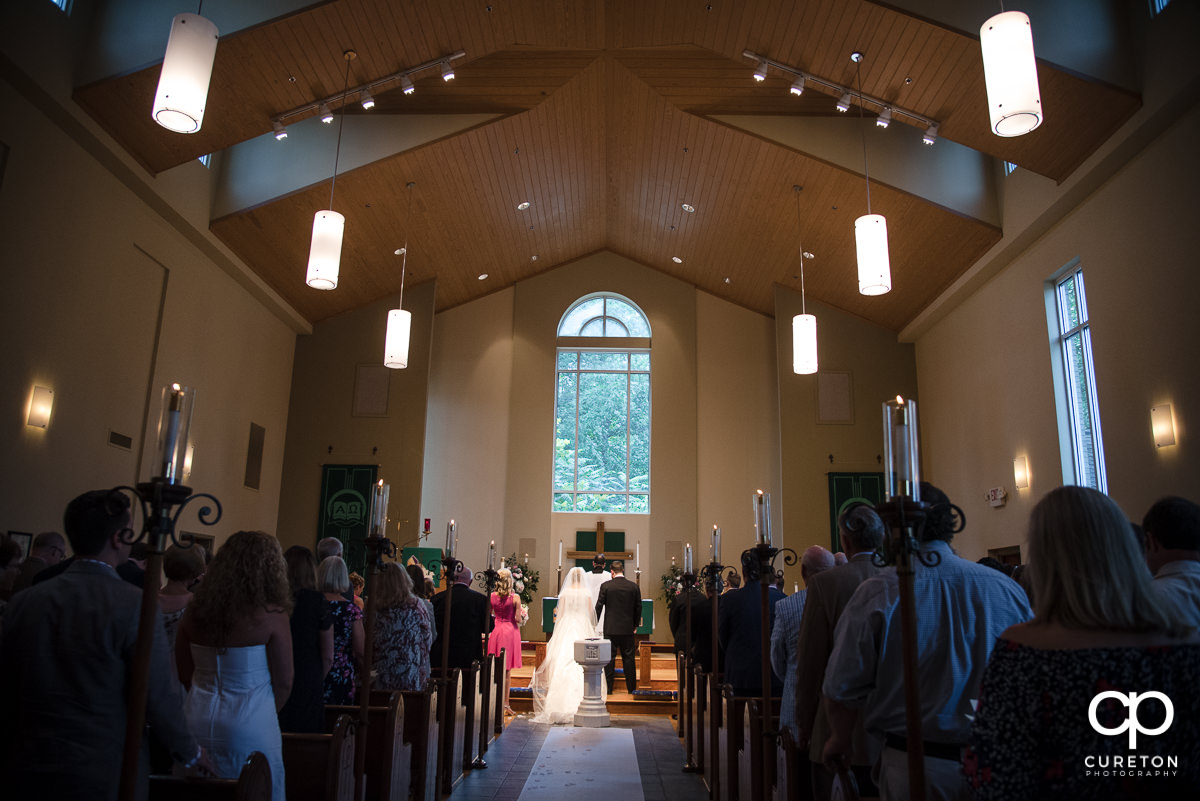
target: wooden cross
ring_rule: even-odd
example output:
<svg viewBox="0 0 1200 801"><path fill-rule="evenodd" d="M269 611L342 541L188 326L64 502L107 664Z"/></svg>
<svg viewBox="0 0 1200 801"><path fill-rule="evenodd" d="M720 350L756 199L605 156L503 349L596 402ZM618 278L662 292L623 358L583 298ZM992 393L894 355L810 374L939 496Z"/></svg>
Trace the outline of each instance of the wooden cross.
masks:
<svg viewBox="0 0 1200 801"><path fill-rule="evenodd" d="M608 553L604 548L605 524L599 520L596 525L596 550L592 551L574 550L566 552L566 557L573 560L580 559L593 559L598 554L603 553L608 560L617 559L627 560L635 558L635 554L631 551L627 551Z"/></svg>

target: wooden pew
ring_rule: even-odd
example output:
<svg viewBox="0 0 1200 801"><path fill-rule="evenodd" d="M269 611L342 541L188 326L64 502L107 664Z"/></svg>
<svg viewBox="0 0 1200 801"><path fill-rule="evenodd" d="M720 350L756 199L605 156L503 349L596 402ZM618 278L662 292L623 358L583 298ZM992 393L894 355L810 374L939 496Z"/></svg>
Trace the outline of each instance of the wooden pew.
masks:
<svg viewBox="0 0 1200 801"><path fill-rule="evenodd" d="M481 761L488 749L489 744L493 738L492 729L494 698L494 685L492 677L496 663L496 656L486 654L481 665L478 684L480 699L480 726L478 732L478 749Z"/></svg>
<svg viewBox="0 0 1200 801"><path fill-rule="evenodd" d="M694 713L693 730L694 734L693 755L697 773L708 776L707 757L708 722L707 718L708 704L708 676L698 664L693 667L694 680Z"/></svg>
<svg viewBox="0 0 1200 801"><path fill-rule="evenodd" d="M686 696L688 684L686 675L687 671L687 657L682 653L677 651L676 656L677 680L677 710L676 714L677 734L682 740L686 734L685 717L687 700ZM687 749L685 744L685 754Z"/></svg>
<svg viewBox="0 0 1200 801"><path fill-rule="evenodd" d="M798 801L809 796L811 781L809 769L809 752L799 749L789 730L784 729L778 738L776 758L777 770L775 789L773 797L774 801Z"/></svg>
<svg viewBox="0 0 1200 801"><path fill-rule="evenodd" d="M466 710L460 702L460 670L453 668L448 671L448 675L439 675L437 679L438 687L440 732L441 744L439 748L439 773L442 795L449 795L457 784L464 776L463 763L464 738L466 725Z"/></svg>
<svg viewBox="0 0 1200 801"><path fill-rule="evenodd" d="M743 728L743 781L740 786L741 798L760 799L773 793L776 780L777 749L778 737L776 733L780 698L771 698L769 706L764 710L763 699L759 697L748 698L744 709L745 724Z"/></svg>
<svg viewBox="0 0 1200 801"><path fill-rule="evenodd" d="M503 733L505 719L503 693L504 683L508 678L506 649L502 649L494 663L492 680L493 684L494 709L493 720L493 731L496 738Z"/></svg>
<svg viewBox="0 0 1200 801"><path fill-rule="evenodd" d="M406 798L410 790L411 776L411 746L404 741L404 705L403 694L397 691L372 690L366 730L359 730L358 746L366 749L364 762L366 778L365 783L365 798L369 801L390 801L394 798ZM340 715L345 714L358 722L361 711L359 707L326 705L325 710L327 723L332 727Z"/></svg>
<svg viewBox="0 0 1200 801"><path fill-rule="evenodd" d="M704 778L709 791L710 800L717 801L720 796L720 769L721 765L720 734L723 724L723 703L720 674L711 672L707 677L708 697L708 727L705 740L704 767Z"/></svg>
<svg viewBox="0 0 1200 801"><path fill-rule="evenodd" d="M425 691L405 691L404 739L411 747L411 794L413 801L438 801L440 794L439 766L440 728L438 713L438 688L431 680Z"/></svg>
<svg viewBox="0 0 1200 801"><path fill-rule="evenodd" d="M344 714L338 716L330 734L286 733L282 735L287 798L291 801L353 801L355 788L355 771L354 756L356 724L350 716Z"/></svg>
<svg viewBox="0 0 1200 801"><path fill-rule="evenodd" d="M461 692L460 703L464 710L463 745L462 749L463 759L462 770L466 771L475 768L486 768L486 763L482 760L478 734L482 723L480 676L480 661L474 661L469 668L461 670Z"/></svg>
<svg viewBox="0 0 1200 801"><path fill-rule="evenodd" d="M759 801L749 797L743 799L740 793L741 766L744 741L745 709L747 698L734 695L732 686L724 683L721 687L722 712L716 752L720 763L717 771L718 801Z"/></svg>
<svg viewBox="0 0 1200 801"><path fill-rule="evenodd" d="M150 775L148 801L272 801L272 781L269 764L265 756L259 752L253 752L246 761L237 779L191 779L166 775Z"/></svg>

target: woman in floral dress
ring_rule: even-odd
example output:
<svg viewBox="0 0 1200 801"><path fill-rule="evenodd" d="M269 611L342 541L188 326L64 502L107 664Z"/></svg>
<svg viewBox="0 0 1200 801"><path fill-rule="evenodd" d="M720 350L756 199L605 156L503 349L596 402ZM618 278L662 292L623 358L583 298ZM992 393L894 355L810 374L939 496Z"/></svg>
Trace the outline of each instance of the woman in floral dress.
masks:
<svg viewBox="0 0 1200 801"><path fill-rule="evenodd" d="M488 641L488 654L498 655L502 649L506 652L505 662L506 669L503 690L503 706L507 714L514 714L509 705L509 678L511 671L522 666L521 641L518 618L524 613L520 598L514 591L511 570L502 567L498 572L499 577L496 589L490 597L491 608L495 619L495 626Z"/></svg>
<svg viewBox="0 0 1200 801"><path fill-rule="evenodd" d="M423 691L430 674L430 650L434 637L434 623L422 600L413 593L412 581L407 571L395 562L387 563L375 579L371 591L375 599L377 611L374 630L374 652L375 686L388 690Z"/></svg>
<svg viewBox="0 0 1200 801"><path fill-rule="evenodd" d="M353 602L346 600L345 595L351 588L347 567L341 557L331 556L322 561L318 569L318 588L323 592L333 620L334 636L334 654L332 666L325 678L324 689L324 703L334 705L354 704L358 674L357 670L363 658L364 642L363 614Z"/></svg>

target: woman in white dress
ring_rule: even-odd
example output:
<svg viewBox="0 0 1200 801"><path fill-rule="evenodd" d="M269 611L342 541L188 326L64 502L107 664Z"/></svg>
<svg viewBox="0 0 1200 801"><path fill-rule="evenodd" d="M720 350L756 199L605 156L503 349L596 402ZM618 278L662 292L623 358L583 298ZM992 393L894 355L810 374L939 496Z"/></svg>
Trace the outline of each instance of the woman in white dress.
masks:
<svg viewBox="0 0 1200 801"><path fill-rule="evenodd" d="M576 640L598 637L595 612L582 568L576 567L570 570L560 593L555 611L555 621L553 633L547 645L544 660L536 670L529 685L533 694L534 715L532 722L553 724L573 723L575 713L583 697L584 689L583 667L574 660L574 644ZM606 690L601 681L602 693Z"/></svg>
<svg viewBox="0 0 1200 801"><path fill-rule="evenodd" d="M188 690L184 709L190 731L208 752L221 778L237 778L247 757L255 750L264 753L270 765L274 801L284 801L286 794L281 739L277 713L289 696L293 681L293 654L288 613L292 604L286 567L277 539L263 532L245 531L234 533L216 554L179 625L175 652L180 680Z"/></svg>

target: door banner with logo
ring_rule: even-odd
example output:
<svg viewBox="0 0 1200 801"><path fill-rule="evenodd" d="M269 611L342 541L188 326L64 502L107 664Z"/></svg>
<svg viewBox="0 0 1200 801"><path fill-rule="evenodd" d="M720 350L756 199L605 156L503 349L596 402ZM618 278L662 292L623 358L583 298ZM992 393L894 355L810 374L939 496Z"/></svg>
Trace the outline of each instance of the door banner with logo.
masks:
<svg viewBox="0 0 1200 801"><path fill-rule="evenodd" d="M343 557L349 570L364 575L366 558L364 542L369 533L372 489L377 477L378 465L323 465L317 539L334 536L343 543Z"/></svg>

